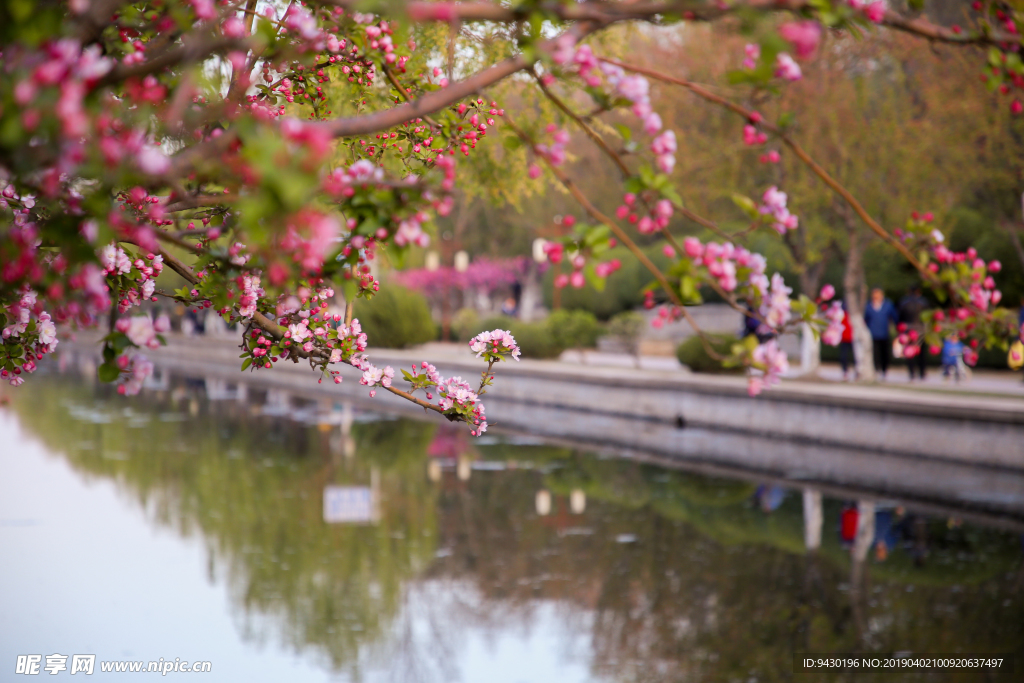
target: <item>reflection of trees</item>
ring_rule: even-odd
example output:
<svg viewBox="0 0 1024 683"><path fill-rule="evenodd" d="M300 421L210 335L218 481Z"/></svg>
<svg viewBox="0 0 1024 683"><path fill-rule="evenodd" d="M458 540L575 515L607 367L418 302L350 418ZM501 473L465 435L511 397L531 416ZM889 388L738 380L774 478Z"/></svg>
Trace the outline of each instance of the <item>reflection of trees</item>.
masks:
<svg viewBox="0 0 1024 683"><path fill-rule="evenodd" d="M213 575L226 578L243 628L255 639L281 635L294 649L320 654L335 668L357 673L383 662L392 680L454 680L452 664L465 631L492 633L529 627L541 607L554 605L560 618L578 632L591 632L594 675L612 680L792 680L792 651L849 652L863 648L925 652L1020 651L1024 638L1019 538L970 526L948 531L942 521L923 521L930 542L928 563L917 568L906 553L894 551L883 565L868 558L850 587L850 555L836 539L837 502L825 501L821 548L806 554L801 496L794 492L770 515L750 502L755 487L549 447L479 446L482 459L510 461L503 472L474 471L468 482L447 471L439 484L427 483L424 460L435 426L402 420L354 423L350 441L335 427L323 429L271 417L244 402L208 402L199 390L177 383L159 395L129 401L64 380L36 381L13 402L24 425L86 475L113 479L158 522L206 539ZM324 525L320 517L324 484L366 485L376 470L382 495L380 522L373 526ZM533 496L542 487L556 493L551 516L538 517ZM571 515L565 496L578 487L588 495L585 515ZM967 674L930 680L975 680ZM529 462L542 469L515 469Z"/></svg>
<svg viewBox="0 0 1024 683"><path fill-rule="evenodd" d="M463 514L451 490L440 496L441 543L455 552L434 571L473 582L493 601L526 611L537 600L559 599L593 612L594 673L616 680L792 680L792 652L914 651L919 652L1020 651L1024 642L1024 611L1007 572L1020 572L1020 541L1012 535L973 528L946 530L944 523L931 522L932 554L928 565L918 568L902 553L893 553L883 565L867 560L860 582L864 627L858 630L850 597L850 554L839 546L835 525L839 504L827 501L822 548L816 554L805 554L801 496L792 495L770 516L749 502L754 487L625 462L538 448L518 451L517 458L548 463L549 473L515 472L473 478L472 514ZM532 508L533 492L543 486L562 495L555 505L557 511L572 488L583 488L588 496L587 514L566 526L536 516ZM968 672L928 680L975 680ZM637 543L617 543L621 534L636 534ZM462 539L472 536L478 545L471 553ZM484 449L490 458L500 449Z"/></svg>
<svg viewBox="0 0 1024 683"><path fill-rule="evenodd" d="M289 646L322 654L334 668L355 668L361 644L374 642L387 632L400 609L406 580L426 567L434 552L434 495L422 477L422 455L434 426L410 421L356 423L351 430L359 458L326 458L333 432L262 415L244 402L207 402L201 394L179 383L170 396L125 399L63 380L38 382L13 403L23 424L55 451L64 453L73 467L89 475L113 479L159 523L172 526L185 536L200 532L209 550L211 577L224 576L247 636L261 640L279 631ZM369 484L371 466L380 469L381 519L373 526L327 525L322 522L322 491L325 483ZM196 417L183 420L193 401L198 401Z"/></svg>

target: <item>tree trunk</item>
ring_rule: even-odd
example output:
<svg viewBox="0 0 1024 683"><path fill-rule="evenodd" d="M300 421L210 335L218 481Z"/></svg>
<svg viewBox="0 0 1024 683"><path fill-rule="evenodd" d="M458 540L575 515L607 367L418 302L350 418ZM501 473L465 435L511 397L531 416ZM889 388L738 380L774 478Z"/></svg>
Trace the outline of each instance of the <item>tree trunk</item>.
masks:
<svg viewBox="0 0 1024 683"><path fill-rule="evenodd" d="M846 221L849 244L846 254L844 277L845 302L853 333L853 346L856 376L861 381L871 381L875 380L872 338L863 317L866 304L867 288L863 265L863 258L867 240L856 219L848 210L841 211Z"/></svg>
<svg viewBox="0 0 1024 683"><path fill-rule="evenodd" d="M821 344L820 337L816 337L812 331L811 326L806 323L802 323L800 336L801 344L801 375L815 375L820 366L821 356Z"/></svg>
<svg viewBox="0 0 1024 683"><path fill-rule="evenodd" d="M797 268L801 293L814 300L820 290L821 280L825 271L826 261L825 257L813 264L808 263L807 249L805 239L795 237L792 230L783 237ZM801 349L800 354L802 375L812 375L816 374L821 362L821 348L820 339L815 338L808 325L804 324L801 328Z"/></svg>
<svg viewBox="0 0 1024 683"><path fill-rule="evenodd" d="M1009 223L1004 226L1008 233L1012 244L1023 267L1024 265L1024 246L1021 241L1019 232L1017 231L1022 229L1014 223Z"/></svg>

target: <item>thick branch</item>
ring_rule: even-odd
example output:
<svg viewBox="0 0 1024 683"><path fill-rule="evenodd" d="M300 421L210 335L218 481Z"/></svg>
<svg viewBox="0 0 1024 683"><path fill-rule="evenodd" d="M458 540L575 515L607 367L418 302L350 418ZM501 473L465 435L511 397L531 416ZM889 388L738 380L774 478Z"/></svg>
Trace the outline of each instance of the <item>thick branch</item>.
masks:
<svg viewBox="0 0 1024 683"><path fill-rule="evenodd" d="M415 100L372 114L307 124L324 129L333 137L342 137L363 135L391 128L442 110L458 101L470 96L517 72L530 67L536 61L519 55L485 69L464 80L427 94ZM170 176L182 176L194 164L202 159L215 157L227 149L237 138L231 130L211 141L196 145L181 152L174 157ZM567 32L578 40L602 27L598 23L581 23L570 28ZM556 38L538 43L536 49L543 52L554 50Z"/></svg>
<svg viewBox="0 0 1024 683"><path fill-rule="evenodd" d="M804 14L817 10L820 6L806 0L746 0L728 4L690 1L670 2L585 2L564 4L555 2L527 3L515 6L484 2L408 2L405 8L412 21L475 22L492 22L509 23L523 20L535 12L564 21L591 21L604 24L627 20L641 20L659 22L665 17L681 17L690 21L712 21L727 15L751 10L763 12L787 11L796 14ZM991 29L955 32L952 28L935 24L924 17L910 18L892 10L887 10L882 18L881 25L929 40L957 45L981 45L1022 44L1022 35ZM358 8L358 0L321 0L323 4L351 8Z"/></svg>
<svg viewBox="0 0 1024 683"><path fill-rule="evenodd" d="M136 78L160 71L170 67L201 62L216 53L229 49L237 49L246 51L252 47L255 41L251 39L238 39L215 35L209 38L171 47L160 53L138 64L126 65L120 64L98 82L97 87L108 86L134 77Z"/></svg>

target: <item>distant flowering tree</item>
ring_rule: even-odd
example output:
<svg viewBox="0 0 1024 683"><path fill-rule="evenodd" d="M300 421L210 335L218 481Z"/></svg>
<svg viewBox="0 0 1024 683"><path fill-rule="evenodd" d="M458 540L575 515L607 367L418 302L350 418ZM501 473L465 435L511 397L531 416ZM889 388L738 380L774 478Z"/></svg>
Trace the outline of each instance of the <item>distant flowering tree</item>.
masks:
<svg viewBox="0 0 1024 683"><path fill-rule="evenodd" d="M530 178L549 174L577 200L588 218L548 251L572 257L571 285L604 278L619 266L599 259L614 242L626 246L653 274L648 304L664 306L664 317L689 317L683 304L700 302L699 289L707 285L774 334L807 322L834 341L837 313L804 296L794 301L780 275L768 275L764 258L732 243L742 236L723 235L723 242L678 241L668 228L676 213L714 229L716 223L687 210L673 185L677 134L665 129L650 94L650 79L677 85L736 114L745 144L760 146L775 138L805 163L877 234L900 252L949 303L949 313L928 319L927 343L953 333L975 345L999 343L1016 333L990 277L999 267L943 248L941 236L914 221L899 235L886 230L789 135L786 121L773 122L697 84L603 56L585 39L620 22L707 22L742 14L745 29L759 18L767 28L746 48L729 80L769 98L803 74L798 60L814 58L823 30L861 32L877 25L935 42L987 48L986 80L1003 91L1024 89L1018 9L1001 1L977 2L974 27L941 26L888 9L884 0L781 0L525 3L218 0L47 0L13 1L0 5L0 200L5 217L0 228L0 377L18 386L59 343L58 328L106 327L100 378L134 394L153 368L140 352L160 344L168 323L131 310L159 296L215 312L245 328L242 370L265 371L282 361L301 359L340 383L339 363L359 368L363 386L389 391L483 433L487 425L481 398L499 360L519 357L515 340L504 330L481 333L470 346L489 365L477 390L459 378L443 378L425 361L403 376L412 390L396 388L394 368L374 366L365 354L368 342L356 319L328 312L326 301L341 289L349 302L379 290L369 265L377 256L428 245L432 219L451 210L459 162L503 129L506 153L530 155ZM622 172L623 202L613 218L602 213L564 169L571 128L584 133ZM562 114L563 126L536 121L483 96L485 89L518 73L527 75ZM774 341L759 343L753 334L735 347L728 361L751 368L751 394L775 382L787 363ZM800 227L783 187L769 187L759 201L736 197L755 228L783 234ZM629 110L633 125L618 125L628 155L609 144L592 122L614 110ZM633 241L632 232L663 238L674 265L659 270ZM176 292L159 289L155 280L168 268L186 282ZM562 97L565 92L592 102L591 112L579 116Z"/></svg>
<svg viewBox="0 0 1024 683"><path fill-rule="evenodd" d="M529 266L528 259L524 257L495 260L484 258L475 259L463 272L449 266L440 266L433 270L423 268L398 271L393 276L394 282L431 296L440 296L456 289L463 290L477 288L490 293L504 286L510 285L520 280L526 273Z"/></svg>

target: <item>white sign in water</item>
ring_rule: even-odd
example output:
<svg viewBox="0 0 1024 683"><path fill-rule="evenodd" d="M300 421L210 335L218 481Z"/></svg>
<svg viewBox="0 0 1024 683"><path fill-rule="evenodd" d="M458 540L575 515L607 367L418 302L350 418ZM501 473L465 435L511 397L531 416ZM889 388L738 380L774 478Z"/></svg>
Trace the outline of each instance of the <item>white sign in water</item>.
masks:
<svg viewBox="0 0 1024 683"><path fill-rule="evenodd" d="M323 518L326 523L368 523L376 521L374 493L370 487L340 486L325 486L323 497Z"/></svg>

